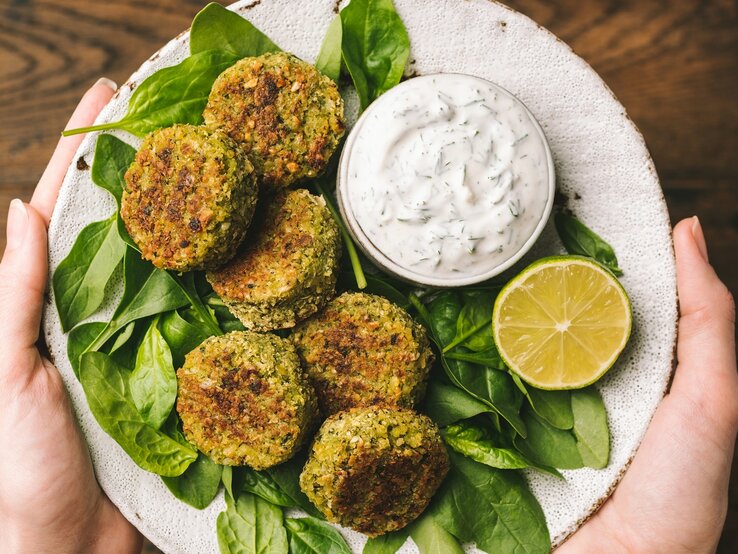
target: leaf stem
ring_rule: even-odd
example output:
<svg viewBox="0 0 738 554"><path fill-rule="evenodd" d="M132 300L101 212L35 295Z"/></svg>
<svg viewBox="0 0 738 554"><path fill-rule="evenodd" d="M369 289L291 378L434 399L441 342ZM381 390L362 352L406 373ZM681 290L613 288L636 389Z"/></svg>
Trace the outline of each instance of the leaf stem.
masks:
<svg viewBox="0 0 738 554"><path fill-rule="evenodd" d="M120 128L123 121L117 121L96 125L72 129L65 130L61 133L63 137L68 137L74 135L103 130Z"/></svg>
<svg viewBox="0 0 738 554"><path fill-rule="evenodd" d="M324 190L322 185L319 181L315 181L315 187L324 199L329 210L340 229L343 240L349 255L357 286L361 291L368 285L354 244L343 221L331 200Z"/></svg>
<svg viewBox="0 0 738 554"><path fill-rule="evenodd" d="M491 323L492 319L486 321L479 324L461 335L456 337L453 341L448 344L442 349L442 353L446 353L450 350L478 332Z"/></svg>

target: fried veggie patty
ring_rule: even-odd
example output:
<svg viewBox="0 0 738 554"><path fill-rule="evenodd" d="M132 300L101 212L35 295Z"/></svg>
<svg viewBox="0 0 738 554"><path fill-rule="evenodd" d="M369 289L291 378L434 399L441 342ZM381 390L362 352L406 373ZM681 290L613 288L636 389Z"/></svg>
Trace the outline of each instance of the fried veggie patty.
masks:
<svg viewBox="0 0 738 554"><path fill-rule="evenodd" d="M332 301L319 313L299 325L291 336L318 396L319 403L324 416L353 407L383 404L413 407L424 395L426 378L433 360L433 356L425 330L412 319L404 310L383 297L364 293L345 293Z"/></svg>
<svg viewBox="0 0 738 554"><path fill-rule="evenodd" d="M261 331L292 327L299 321L317 312L334 294L341 245L338 227L321 197L310 194L306 189L284 191L265 200L266 204L238 255L229 263L218 270L209 272L207 277L213 288L234 315L239 318L247 329Z"/></svg>
<svg viewBox="0 0 738 554"><path fill-rule="evenodd" d="M403 528L424 511L449 469L448 455L437 428L429 418L407 409L373 406L353 409L336 414L327 419L320 429L311 448L308 460L300 477L300 485L303 491L329 521L349 527L372 537Z"/></svg>
<svg viewBox="0 0 738 554"><path fill-rule="evenodd" d="M291 458L306 441L317 420L317 405L314 393L303 373L296 352L290 342L273 335L237 331L222 336L209 338L186 356L184 366L177 371L178 383L177 411L183 423L183 430L188 440L217 463L227 465L248 465L257 470L268 468Z"/></svg>
<svg viewBox="0 0 738 554"><path fill-rule="evenodd" d="M206 125L221 128L242 146L254 164L265 190L277 190L306 178L312 178L322 173L344 133L344 106L336 84L314 67L289 54L281 52L243 59L222 73L214 83L203 115Z"/></svg>
<svg viewBox="0 0 738 554"><path fill-rule="evenodd" d="M252 165L236 143L223 132L189 125L177 125L155 131L146 136L125 176L125 189L122 196L121 215L129 234L141 251L142 257L160 268L178 271L202 270L216 267L228 261L236 252L249 226L256 205L257 189Z"/></svg>

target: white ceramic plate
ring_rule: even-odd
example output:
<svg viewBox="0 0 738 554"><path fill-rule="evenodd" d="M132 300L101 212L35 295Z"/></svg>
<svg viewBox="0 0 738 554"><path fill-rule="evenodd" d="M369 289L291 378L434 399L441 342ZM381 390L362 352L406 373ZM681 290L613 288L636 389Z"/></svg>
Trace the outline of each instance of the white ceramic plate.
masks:
<svg viewBox="0 0 738 554"><path fill-rule="evenodd" d="M394 0L412 42L411 72L463 72L494 81L520 98L535 115L547 135L554 157L559 190L568 197L569 208L613 245L625 274L622 281L632 300L635 327L629 345L620 360L599 385L607 407L612 435L611 462L604 470L583 469L563 472L566 482L537 473L528 474L531 487L542 505L555 546L572 533L608 496L627 467L668 384L672 368L677 312L674 262L668 214L654 167L642 138L620 104L596 73L561 41L528 18L504 6L484 0ZM49 349L64 378L90 449L99 482L122 513L162 550L169 553L217 553L215 519L224 506L222 494L203 512L189 507L173 497L157 476L140 469L95 422L66 356L66 339L51 301L45 310L44 327ZM283 48L307 60L314 60L335 7L334 0L263 0L250 8L248 0L232 5ZM51 272L67 254L80 230L88 223L108 217L115 207L109 195L92 184L89 170L78 170L76 161L81 155L90 164L97 133L85 138L66 176L49 229ZM180 62L188 53L188 33L184 33L162 48L133 75L99 117L98 122L115 121L124 114L133 87L159 68ZM548 226L533 251L513 271L537 257L562 251L552 225ZM357 553L364 539L356 533L341 530ZM121 138L136 146L135 136L115 132ZM402 551L413 553L416 549L409 540ZM93 317L99 320L110 315L110 309Z"/></svg>

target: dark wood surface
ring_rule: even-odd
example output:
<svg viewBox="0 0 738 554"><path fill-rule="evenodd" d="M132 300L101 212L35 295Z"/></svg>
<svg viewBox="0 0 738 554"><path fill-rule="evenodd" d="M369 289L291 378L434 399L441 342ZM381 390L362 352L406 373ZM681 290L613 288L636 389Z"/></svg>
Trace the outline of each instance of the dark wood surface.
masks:
<svg viewBox="0 0 738 554"><path fill-rule="evenodd" d="M646 138L661 179L673 222L698 213L704 227L713 264L735 295L738 290L738 94L738 4L733 0L517 0L506 2L555 33L596 69L616 94ZM118 0L111 2L84 0L1 0L0 5L0 249L4 248L7 205L13 197L28 199L57 141L58 134L84 91L101 75L122 83L152 53L189 25L193 15L205 4L205 0ZM730 506L720 552L738 552L738 478L731 482Z"/></svg>

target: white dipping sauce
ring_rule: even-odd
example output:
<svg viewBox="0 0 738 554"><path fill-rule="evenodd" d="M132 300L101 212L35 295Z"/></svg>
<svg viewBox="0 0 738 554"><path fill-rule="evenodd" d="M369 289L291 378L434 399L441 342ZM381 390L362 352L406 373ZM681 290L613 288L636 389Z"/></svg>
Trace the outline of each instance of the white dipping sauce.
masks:
<svg viewBox="0 0 738 554"><path fill-rule="evenodd" d="M415 274L451 279L486 274L515 256L540 230L551 209L553 184L552 162L542 131L523 104L503 89L483 79L459 74L437 74L411 79L386 93L371 106L357 124L342 161L340 194L347 196L341 201L349 206L350 216L373 245L391 261Z"/></svg>

